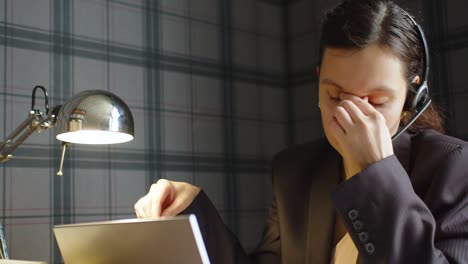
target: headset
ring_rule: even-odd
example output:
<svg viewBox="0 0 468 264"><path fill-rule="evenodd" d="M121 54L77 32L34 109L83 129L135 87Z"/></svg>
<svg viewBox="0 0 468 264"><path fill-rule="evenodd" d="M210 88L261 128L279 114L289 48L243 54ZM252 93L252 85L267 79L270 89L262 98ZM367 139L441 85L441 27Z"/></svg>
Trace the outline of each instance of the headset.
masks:
<svg viewBox="0 0 468 264"><path fill-rule="evenodd" d="M420 84L416 87L411 87L410 92L415 93L414 99L411 103L409 111L413 113L412 117L407 124L400 128L400 130L391 138L394 140L400 136L404 132L414 123L429 106L431 102L429 95L429 91L427 83L429 71L429 53L427 41L424 32L422 28L409 13L405 9L401 9L410 19L414 25L414 29L417 33L421 43L423 47L423 55L424 69Z"/></svg>

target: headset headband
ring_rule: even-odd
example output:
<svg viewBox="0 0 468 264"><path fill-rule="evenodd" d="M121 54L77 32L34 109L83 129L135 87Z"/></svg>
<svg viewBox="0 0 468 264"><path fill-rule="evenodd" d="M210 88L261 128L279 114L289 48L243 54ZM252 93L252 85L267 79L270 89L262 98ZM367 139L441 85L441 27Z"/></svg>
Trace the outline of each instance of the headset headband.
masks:
<svg viewBox="0 0 468 264"><path fill-rule="evenodd" d="M429 51L427 42L423 29L407 11L401 8L401 9L408 17L412 22L414 25L414 29L417 33L421 44L423 47L423 55L424 69L421 84L423 84L428 81L429 67Z"/></svg>

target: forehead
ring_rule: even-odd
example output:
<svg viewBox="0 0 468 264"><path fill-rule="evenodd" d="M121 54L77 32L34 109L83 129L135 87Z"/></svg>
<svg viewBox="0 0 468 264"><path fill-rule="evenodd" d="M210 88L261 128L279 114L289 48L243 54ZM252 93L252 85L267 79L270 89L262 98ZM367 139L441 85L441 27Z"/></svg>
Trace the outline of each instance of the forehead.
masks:
<svg viewBox="0 0 468 264"><path fill-rule="evenodd" d="M403 66L401 60L389 50L377 45L372 45L362 49L344 49L326 48L324 54L320 70L320 80L329 79L339 84L351 92L355 90L364 91L375 89L381 87L388 87L395 90L395 92L406 88L406 80L403 73Z"/></svg>

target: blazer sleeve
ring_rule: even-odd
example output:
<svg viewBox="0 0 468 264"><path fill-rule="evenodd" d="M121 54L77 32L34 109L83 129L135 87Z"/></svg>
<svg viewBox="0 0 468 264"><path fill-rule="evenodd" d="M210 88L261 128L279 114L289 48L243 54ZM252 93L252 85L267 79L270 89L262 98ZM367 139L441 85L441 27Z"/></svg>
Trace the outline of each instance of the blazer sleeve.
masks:
<svg viewBox="0 0 468 264"><path fill-rule="evenodd" d="M468 152L466 147L458 146L447 154L432 173L434 177L423 200L414 192L409 176L396 157L393 155L373 164L350 179L340 184L333 194L335 205L360 254L360 258L366 263L468 263Z"/></svg>
<svg viewBox="0 0 468 264"><path fill-rule="evenodd" d="M249 258L236 237L224 223L216 209L203 190L201 190L189 207L180 214L192 214L196 215L208 255L211 263L215 264L220 263L234 264L241 263L250 263Z"/></svg>
<svg viewBox="0 0 468 264"><path fill-rule="evenodd" d="M245 252L237 238L224 223L216 209L202 189L189 207L180 214L195 214L197 218L204 241L211 263L223 263L232 264L256 263L269 264L280 263L280 247L278 223L275 202L271 207L267 218L267 222L263 237L256 250L250 255Z"/></svg>

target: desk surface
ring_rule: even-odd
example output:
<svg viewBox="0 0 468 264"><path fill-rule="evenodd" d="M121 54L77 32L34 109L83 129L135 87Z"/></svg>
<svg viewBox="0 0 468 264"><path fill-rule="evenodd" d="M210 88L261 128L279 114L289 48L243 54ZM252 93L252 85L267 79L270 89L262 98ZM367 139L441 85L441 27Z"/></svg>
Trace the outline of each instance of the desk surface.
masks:
<svg viewBox="0 0 468 264"><path fill-rule="evenodd" d="M30 261L14 260L6 260L0 259L0 264L47 264L47 262L35 261Z"/></svg>

